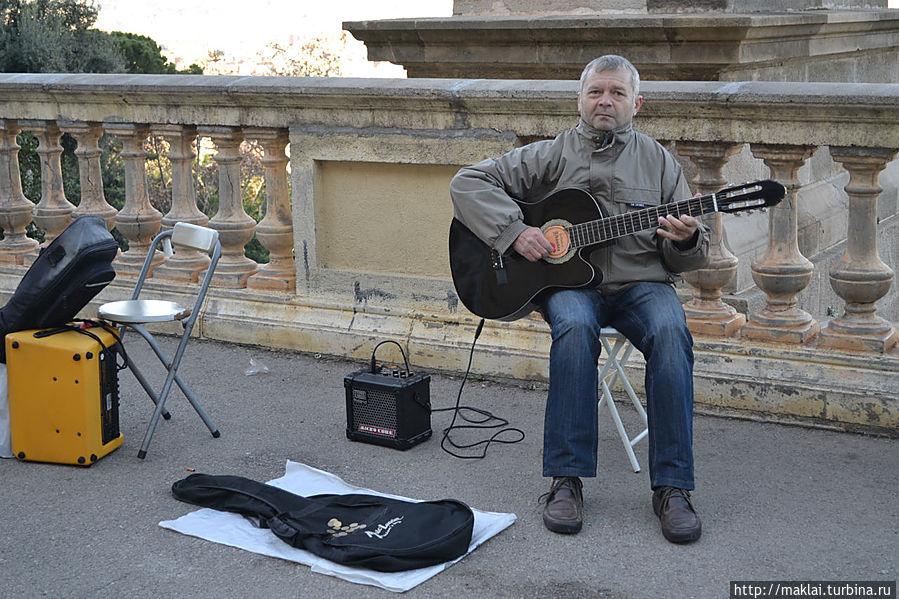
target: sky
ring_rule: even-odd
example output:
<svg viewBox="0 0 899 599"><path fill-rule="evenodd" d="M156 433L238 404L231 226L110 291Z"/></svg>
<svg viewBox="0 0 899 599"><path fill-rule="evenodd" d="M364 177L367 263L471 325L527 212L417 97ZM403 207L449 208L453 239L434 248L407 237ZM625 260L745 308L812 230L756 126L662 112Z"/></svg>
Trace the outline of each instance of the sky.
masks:
<svg viewBox="0 0 899 599"><path fill-rule="evenodd" d="M179 56L189 63L207 55L207 50L220 49L231 55L252 57L273 41L286 46L291 37L338 36L342 29L341 22L347 21L379 19L452 16L452 0L151 0L96 0L94 4L100 7L96 28L107 31L125 31L149 36L164 48L164 53L171 60ZM365 70L375 68L371 63L366 64L364 45L348 35L348 48L356 72L345 72L346 75L373 76ZM380 76L404 76L403 68L384 69L382 64Z"/></svg>
<svg viewBox="0 0 899 599"><path fill-rule="evenodd" d="M221 50L232 56L251 58L273 41L286 47L293 38L340 35L342 21L426 17L447 17L452 15L453 0L151 0L94 0L100 9L96 28L107 31L125 31L149 36L163 47L165 55L172 61L178 56L184 60L181 68L206 57L209 50ZM378 64L367 62L365 45L348 34L346 59L343 74L349 76L405 77L405 71L401 66L384 63ZM890 8L899 8L899 0L889 0Z"/></svg>

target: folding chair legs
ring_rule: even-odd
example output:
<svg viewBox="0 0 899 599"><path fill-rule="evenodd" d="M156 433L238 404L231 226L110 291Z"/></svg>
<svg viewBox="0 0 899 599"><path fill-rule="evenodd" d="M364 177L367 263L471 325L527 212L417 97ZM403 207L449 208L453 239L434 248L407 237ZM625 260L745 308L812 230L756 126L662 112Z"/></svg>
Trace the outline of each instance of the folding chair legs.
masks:
<svg viewBox="0 0 899 599"><path fill-rule="evenodd" d="M635 474L640 472L640 466L633 449L634 445L648 435L647 415L623 369L622 363L626 363L634 347L622 336L616 337L614 347L610 345L606 335L601 335L600 340L606 353L606 361L599 372L599 381L602 391L599 401L599 407L600 413L604 402L607 404L616 428ZM619 379L645 426L641 432L631 439L626 431L622 422L616 405L611 394L611 389ZM619 357L623 348L623 354Z"/></svg>
<svg viewBox="0 0 899 599"><path fill-rule="evenodd" d="M155 405L159 405L159 399L142 373L126 354L125 356L125 362L126 366L133 374L154 404ZM167 420L171 419L171 415L165 408L160 415Z"/></svg>
<svg viewBox="0 0 899 599"><path fill-rule="evenodd" d="M158 396L155 395L140 371L129 364L137 379L156 405L155 409L138 455L141 460L145 457L160 417L169 418L168 413L165 409L165 403L173 385L176 383L215 439L220 437L220 433L183 380L177 370L185 350L189 333L184 335L179 344L173 359L169 361L150 333L141 325L129 324L129 327L135 330L146 340L168 372L165 382Z"/></svg>

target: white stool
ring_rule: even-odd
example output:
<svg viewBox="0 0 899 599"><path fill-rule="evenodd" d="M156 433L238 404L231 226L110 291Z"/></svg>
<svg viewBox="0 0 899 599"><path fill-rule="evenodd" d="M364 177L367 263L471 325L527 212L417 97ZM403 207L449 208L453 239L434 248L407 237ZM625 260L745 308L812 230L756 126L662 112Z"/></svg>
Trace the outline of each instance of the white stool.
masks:
<svg viewBox="0 0 899 599"><path fill-rule="evenodd" d="M635 473L640 472L640 466L633 450L633 446L648 435L648 422L646 413L626 375L622 365L627 362L634 347L622 334L612 327L603 327L600 333L600 340L605 353L605 361L599 369L599 383L600 387L599 410L601 415L603 404L607 405L617 429L620 438ZM643 431L631 438L626 431L622 422L615 403L611 393L611 389L619 379L644 424ZM609 342L614 339L614 344Z"/></svg>

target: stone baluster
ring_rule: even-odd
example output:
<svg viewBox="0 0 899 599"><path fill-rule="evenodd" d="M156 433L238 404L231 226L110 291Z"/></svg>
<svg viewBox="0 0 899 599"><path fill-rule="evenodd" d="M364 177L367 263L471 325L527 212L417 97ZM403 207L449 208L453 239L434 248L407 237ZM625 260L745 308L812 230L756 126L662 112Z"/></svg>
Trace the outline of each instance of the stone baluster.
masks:
<svg viewBox="0 0 899 599"><path fill-rule="evenodd" d="M829 272L832 289L845 301L845 314L830 321L820 332L819 347L842 350L855 350L886 353L899 343L899 332L885 319L876 314L876 302L888 293L894 278L894 272L879 258L877 236L877 201L882 190L878 183L878 175L898 152L895 148L830 147L832 158L843 165L849 173L849 181L845 188L849 198L848 230L845 255Z"/></svg>
<svg viewBox="0 0 899 599"><path fill-rule="evenodd" d="M12 264L23 265L25 255L33 255L38 245L37 241L26 237L26 228L32 219L32 211L35 205L23 195L18 157L20 147L15 139L20 131L17 121L0 119L0 227L3 231L4 238L0 243L0 264Z"/></svg>
<svg viewBox="0 0 899 599"><path fill-rule="evenodd" d="M146 155L144 144L149 134L149 126L123 123L104 124L107 131L117 136L123 142L123 148L120 154L125 166L125 206L115 217L116 227L123 237L128 241L129 249L121 254L116 261L115 266L117 273L127 276L137 276L140 272L153 239L160 229L162 214L150 204L146 171ZM158 252L152 263L150 273L163 259L162 253Z"/></svg>
<svg viewBox="0 0 899 599"><path fill-rule="evenodd" d="M200 134L209 136L216 145L217 152L214 158L217 164L218 174L219 208L217 213L209 222L209 226L219 232L222 249L222 256L218 264L212 284L219 287L238 288L245 287L248 277L257 271L257 264L245 256L245 246L253 238L256 222L244 211L240 181L240 159L239 148L244 136L240 129L228 127L201 127Z"/></svg>
<svg viewBox="0 0 899 599"><path fill-rule="evenodd" d="M41 172L41 198L33 211L33 220L45 233L44 246L46 246L70 224L75 206L68 201L64 194L61 163L62 147L60 143L62 132L54 121L27 121L27 126L36 136L39 144L35 152L40 156Z"/></svg>
<svg viewBox="0 0 899 599"><path fill-rule="evenodd" d="M118 211L107 202L104 193L100 159L101 153L99 146L99 140L103 133L102 124L90 122L67 122L60 124L60 129L74 137L77 143L75 154L78 160L81 197L79 205L73 212L72 216L76 217L84 215L97 215L105 220L108 231L115 227L115 217Z"/></svg>
<svg viewBox="0 0 899 599"><path fill-rule="evenodd" d="M171 229L178 221L202 226L208 225L208 217L200 211L197 205L196 188L192 173L192 165L196 157L194 148L197 138L197 131L195 126L165 125L153 128L155 132L163 135L169 145L168 157L171 163L172 172L171 191L172 196L171 209L162 220L162 226L166 229ZM185 248L179 250L154 270L154 277L183 282L198 282L198 273L208 268L209 256L198 251Z"/></svg>
<svg viewBox="0 0 899 599"><path fill-rule="evenodd" d="M726 233L721 220L721 214L716 212L705 215L701 218L710 229L710 265L706 268L684 273L684 279L694 288L694 296L684 307L689 328L695 334L716 337L728 337L737 334L745 322L745 316L729 305L722 301L723 289L735 277L738 261L727 245ZM698 192L706 195L720 190L727 182L723 175L723 168L730 157L741 150L741 144L731 144L715 142L678 142L677 151L679 155L688 157L697 166L697 174L693 181Z"/></svg>
<svg viewBox="0 0 899 599"><path fill-rule="evenodd" d="M754 156L763 160L770 170L771 178L786 186L787 193L781 203L769 209L768 242L766 252L751 264L752 276L757 285L766 295L766 307L759 312L751 315L748 323L742 328L741 335L747 339L795 344L802 344L814 339L820 331L820 324L807 312L797 307L797 296L810 283L814 270L813 264L800 253L798 245L798 191L801 186L797 178L798 171L813 153L814 148L809 146L787 145L752 144L751 149Z"/></svg>
<svg viewBox="0 0 899 599"><path fill-rule="evenodd" d="M269 250L269 263L259 267L259 271L248 279L248 288L288 292L296 291L296 274L293 251L294 243L292 219L287 178L287 170L288 158L285 152L288 141L286 131L275 129L245 129L245 135L259 140L263 148L263 157L266 203L266 215L256 226L256 233L262 245Z"/></svg>

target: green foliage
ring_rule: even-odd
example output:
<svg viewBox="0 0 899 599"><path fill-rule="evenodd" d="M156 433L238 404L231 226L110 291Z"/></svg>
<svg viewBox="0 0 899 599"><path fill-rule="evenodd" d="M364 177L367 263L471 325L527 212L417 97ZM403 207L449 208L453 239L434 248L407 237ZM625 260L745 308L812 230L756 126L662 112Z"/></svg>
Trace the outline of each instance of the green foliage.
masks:
<svg viewBox="0 0 899 599"><path fill-rule="evenodd" d="M22 132L17 137L17 142L21 149L18 156L23 192L26 197L35 203L39 201L41 193L41 179L40 160L36 150L38 143L37 139L31 132Z"/></svg>
<svg viewBox="0 0 899 599"><path fill-rule="evenodd" d="M111 36L116 43L119 51L124 59L126 72L137 74L202 74L203 70L199 65L193 64L185 70L179 70L162 54L162 50L152 38L138 34L123 32L111 32Z"/></svg>
<svg viewBox="0 0 899 599"><path fill-rule="evenodd" d="M98 10L91 0L0 0L0 72L121 72L124 68L124 63L113 39L107 34L92 28L97 18Z"/></svg>
<svg viewBox="0 0 899 599"><path fill-rule="evenodd" d="M114 136L105 134L99 139L101 170L105 200L117 210L123 209L125 202L124 162L120 157L123 142Z"/></svg>
<svg viewBox="0 0 899 599"><path fill-rule="evenodd" d="M256 235L254 235L250 242L245 247L245 256L253 260L258 264L269 263L269 250L264 247L258 239Z"/></svg>

